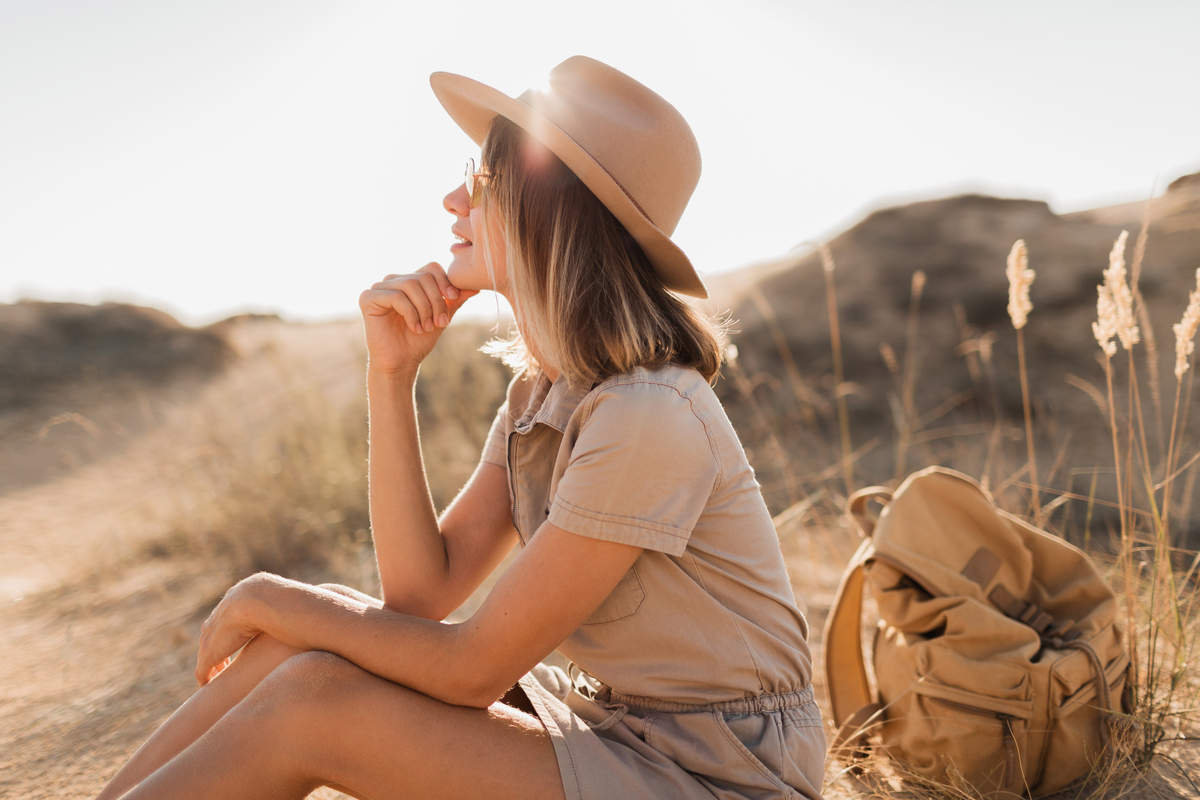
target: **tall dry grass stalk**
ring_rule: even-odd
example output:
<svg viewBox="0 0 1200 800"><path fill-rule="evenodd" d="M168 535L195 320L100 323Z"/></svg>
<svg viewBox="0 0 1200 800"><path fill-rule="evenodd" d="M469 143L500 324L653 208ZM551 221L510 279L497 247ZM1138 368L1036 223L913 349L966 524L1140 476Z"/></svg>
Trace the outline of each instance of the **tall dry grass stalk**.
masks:
<svg viewBox="0 0 1200 800"><path fill-rule="evenodd" d="M780 439L770 417L757 399L755 391L755 382L744 370L738 358L738 350L736 345L730 345L726 352L726 364L736 388L741 396L750 407L756 422L756 438L765 439L769 446L782 473L787 492L788 502L792 503L800 498L799 478L788 467L789 460L787 451ZM799 391L794 384L793 391Z"/></svg>
<svg viewBox="0 0 1200 800"><path fill-rule="evenodd" d="M1009 300L1007 308L1011 321L1017 333L1019 364L1029 468L1032 487L1031 492L1031 502L1034 518L1034 524L1040 527L1042 523L1042 505L1040 501L1036 455L1031 415L1024 336L1023 331L1033 306L1030 297L1030 289L1036 273L1028 268L1028 256L1025 241L1019 238L1012 246L1007 261L1007 275L1009 283Z"/></svg>
<svg viewBox="0 0 1200 800"><path fill-rule="evenodd" d="M827 307L831 337L831 345L834 369L834 388L841 447L840 455L845 491L848 496L853 490L854 479L853 474L851 439L848 414L845 397L843 364L835 280L834 275L836 267L830 248L826 242L821 242L819 248L825 282Z"/></svg>
<svg viewBox="0 0 1200 800"><path fill-rule="evenodd" d="M1189 295L1189 300L1181 320L1172 327L1175 337L1175 360L1174 373L1176 380L1176 385L1163 486L1162 503L1162 513L1164 525L1169 525L1171 497L1171 479L1174 475L1175 442L1176 428L1179 418L1180 401L1183 377L1190 367L1197 331L1200 327L1200 267L1196 271L1196 287Z"/></svg>
<svg viewBox="0 0 1200 800"><path fill-rule="evenodd" d="M1118 353L1116 339L1120 338L1123 343L1132 339L1127 326L1130 316L1128 310L1123 313L1122 308L1130 308L1131 301L1125 279L1123 254L1127 231L1122 231L1110 252L1108 268L1104 271L1102 283L1097 286L1097 319L1092 326L1093 333L1103 353L1107 392L1107 405L1114 456L1114 465L1120 529L1120 543L1119 562L1122 566L1126 588L1133 585L1132 541L1128 529L1128 518L1121 467L1120 443L1116 420L1111 359ZM1134 631L1134 604L1126 600L1126 631ZM1138 680L1135 667L1134 683Z"/></svg>
<svg viewBox="0 0 1200 800"><path fill-rule="evenodd" d="M829 404L817 391L809 387L788 347L786 334L775 313L773 308L758 286L753 284L747 288L746 293L753 303L767 326L779 357L784 366L799 404L803 421L811 425L816 423L818 415L828 411ZM731 362L736 360L736 346L732 352Z"/></svg>
<svg viewBox="0 0 1200 800"><path fill-rule="evenodd" d="M1157 440L1160 451L1165 451L1163 424L1164 424L1158 358L1158 344L1144 299L1140 291L1140 276L1147 246L1151 217L1153 192L1143 204L1142 217L1139 232L1134 249L1134 256L1130 274L1130 284L1136 314L1146 347L1147 354L1146 363L1149 373L1149 383L1155 411L1155 423L1157 434Z"/></svg>
<svg viewBox="0 0 1200 800"><path fill-rule="evenodd" d="M915 400L919 342L920 303L927 280L925 272L918 269L913 272L910 287L910 299L905 328L905 354L901 380L901 390L900 413L897 420L900 427L895 456L894 476L898 478L903 476L908 458L908 451L919 423L919 415L916 409Z"/></svg>

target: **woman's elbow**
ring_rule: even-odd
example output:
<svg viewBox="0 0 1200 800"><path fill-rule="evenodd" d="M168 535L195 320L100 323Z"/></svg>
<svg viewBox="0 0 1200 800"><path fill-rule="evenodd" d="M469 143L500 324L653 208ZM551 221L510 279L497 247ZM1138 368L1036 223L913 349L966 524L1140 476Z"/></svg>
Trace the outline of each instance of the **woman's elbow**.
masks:
<svg viewBox="0 0 1200 800"><path fill-rule="evenodd" d="M390 591L385 587L382 593L382 604L386 609L412 616L438 621L442 620L450 612L443 612L443 604L426 592L394 589Z"/></svg>
<svg viewBox="0 0 1200 800"><path fill-rule="evenodd" d="M481 691L473 689L472 690L464 691L460 697L451 702L455 705L479 709L486 709L498 700L503 696L503 692Z"/></svg>
<svg viewBox="0 0 1200 800"><path fill-rule="evenodd" d="M453 672L456 676L453 682L455 699L450 702L460 705L484 709L501 699L514 681L503 680L496 674L497 670L492 667L492 660L486 657L470 640L470 631L461 624L453 624L458 641L453 649L455 655Z"/></svg>

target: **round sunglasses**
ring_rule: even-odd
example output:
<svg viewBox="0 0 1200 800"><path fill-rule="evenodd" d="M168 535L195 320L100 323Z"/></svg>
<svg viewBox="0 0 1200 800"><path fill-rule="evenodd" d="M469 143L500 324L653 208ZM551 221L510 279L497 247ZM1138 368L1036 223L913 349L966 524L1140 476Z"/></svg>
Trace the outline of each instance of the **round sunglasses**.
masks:
<svg viewBox="0 0 1200 800"><path fill-rule="evenodd" d="M469 198L470 209L478 206L484 192L475 190L486 188L488 181L492 176L492 172L478 171L474 158L467 157L464 178L464 182Z"/></svg>

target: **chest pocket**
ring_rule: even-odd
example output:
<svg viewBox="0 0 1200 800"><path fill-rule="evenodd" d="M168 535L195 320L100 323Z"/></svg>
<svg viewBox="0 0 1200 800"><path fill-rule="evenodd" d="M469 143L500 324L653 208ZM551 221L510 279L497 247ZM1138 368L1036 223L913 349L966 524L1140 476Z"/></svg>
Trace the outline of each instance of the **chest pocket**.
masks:
<svg viewBox="0 0 1200 800"><path fill-rule="evenodd" d="M630 616L638 610L645 598L645 591L635 564L631 567L597 609L581 624L592 625L610 622Z"/></svg>

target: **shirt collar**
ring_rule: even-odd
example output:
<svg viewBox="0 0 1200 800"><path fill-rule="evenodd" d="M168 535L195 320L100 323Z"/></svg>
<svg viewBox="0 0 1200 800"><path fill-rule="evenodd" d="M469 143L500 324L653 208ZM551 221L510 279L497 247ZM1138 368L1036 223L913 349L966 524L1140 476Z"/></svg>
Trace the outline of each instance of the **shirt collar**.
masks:
<svg viewBox="0 0 1200 800"><path fill-rule="evenodd" d="M540 372L530 394L524 413L515 420L514 427L520 430L527 430L534 424L541 422L553 427L561 433L580 402L594 387L579 386L569 387L565 373L561 372L556 380L551 382L544 372Z"/></svg>

